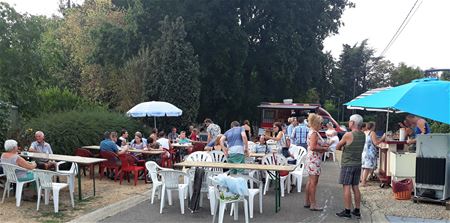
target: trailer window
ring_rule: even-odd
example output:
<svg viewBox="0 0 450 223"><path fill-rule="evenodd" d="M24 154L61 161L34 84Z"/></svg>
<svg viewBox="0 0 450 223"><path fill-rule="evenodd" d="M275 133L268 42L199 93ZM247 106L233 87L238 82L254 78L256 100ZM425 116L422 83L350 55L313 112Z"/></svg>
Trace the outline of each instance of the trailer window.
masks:
<svg viewBox="0 0 450 223"><path fill-rule="evenodd" d="M275 110L271 110L265 109L263 111L263 118L262 116L263 123L273 123L275 118Z"/></svg>

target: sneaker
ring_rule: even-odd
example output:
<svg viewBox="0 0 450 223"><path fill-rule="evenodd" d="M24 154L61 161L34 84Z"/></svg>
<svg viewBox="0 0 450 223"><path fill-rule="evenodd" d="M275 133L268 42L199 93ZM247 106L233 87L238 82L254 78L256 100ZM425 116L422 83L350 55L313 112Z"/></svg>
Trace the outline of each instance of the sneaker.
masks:
<svg viewBox="0 0 450 223"><path fill-rule="evenodd" d="M349 219L351 218L351 215L349 211L348 212L345 210L342 211L338 213L336 213L336 216Z"/></svg>
<svg viewBox="0 0 450 223"><path fill-rule="evenodd" d="M362 218L361 217L361 215L360 211L357 212L354 210L350 213L358 219Z"/></svg>

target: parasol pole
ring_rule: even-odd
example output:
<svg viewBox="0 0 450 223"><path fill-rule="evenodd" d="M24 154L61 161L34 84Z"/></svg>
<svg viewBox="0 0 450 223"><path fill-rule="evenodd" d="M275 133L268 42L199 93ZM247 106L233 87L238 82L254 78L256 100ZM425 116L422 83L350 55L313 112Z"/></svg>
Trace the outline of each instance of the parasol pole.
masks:
<svg viewBox="0 0 450 223"><path fill-rule="evenodd" d="M154 128L156 128L156 116L154 116Z"/></svg>
<svg viewBox="0 0 450 223"><path fill-rule="evenodd" d="M387 116L386 125L386 129L385 133L387 134L388 130L389 116L389 111L390 111L388 107L387 112Z"/></svg>

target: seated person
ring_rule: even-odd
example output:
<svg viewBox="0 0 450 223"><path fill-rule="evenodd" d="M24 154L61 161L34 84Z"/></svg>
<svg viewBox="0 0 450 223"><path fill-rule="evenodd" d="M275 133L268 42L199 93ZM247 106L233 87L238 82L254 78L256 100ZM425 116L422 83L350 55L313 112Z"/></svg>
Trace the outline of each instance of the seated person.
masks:
<svg viewBox="0 0 450 223"><path fill-rule="evenodd" d="M339 142L339 139L337 135L337 131L333 130L326 132L327 140L327 144L329 144L330 145L328 150L331 152L335 152L336 151L336 147ZM329 153L328 155L330 155ZM334 156L333 158L335 158Z"/></svg>
<svg viewBox="0 0 450 223"><path fill-rule="evenodd" d="M134 139L131 141L130 146L132 148L136 149L141 150L147 147L147 140L143 138L142 137L142 133L136 131Z"/></svg>
<svg viewBox="0 0 450 223"><path fill-rule="evenodd" d="M143 134L141 132L137 131L135 134L135 137L137 136L141 138L143 143L145 144L145 147L147 147L148 141L148 139L143 137ZM135 138L133 138L130 143L131 146L134 142L135 140Z"/></svg>
<svg viewBox="0 0 450 223"><path fill-rule="evenodd" d="M115 153L119 155L122 154L126 153L128 149L128 146L126 146L122 149L115 143L117 140L117 132L105 132L104 136L104 140L100 142L100 151L107 151Z"/></svg>
<svg viewBox="0 0 450 223"><path fill-rule="evenodd" d="M43 132L42 131L38 131L35 133L35 137L36 141L32 142L29 149L30 152L36 152L40 153L53 154L52 148L51 147L49 143L45 142L45 136ZM36 159L37 167L37 168L42 169L46 169L46 170L50 169L55 168L56 163L47 159Z"/></svg>
<svg viewBox="0 0 450 223"><path fill-rule="evenodd" d="M170 154L169 151L172 147L172 146L169 139L166 136L165 132L163 131L162 131L158 133L158 140L156 141L160 146L160 148L166 150L167 152L165 154L166 158L170 158Z"/></svg>
<svg viewBox="0 0 450 223"><path fill-rule="evenodd" d="M191 141L198 141L199 139L198 133L198 129L196 128L192 128L191 133L189 137Z"/></svg>
<svg viewBox="0 0 450 223"><path fill-rule="evenodd" d="M192 141L190 140L186 137L186 133L185 131L181 131L178 139L177 140L178 143L181 144L188 144ZM186 149L188 154L192 153L193 150L193 146L192 145L188 147L186 147Z"/></svg>
<svg viewBox="0 0 450 223"><path fill-rule="evenodd" d="M34 162L27 162L25 159L18 155L18 145L17 141L13 140L6 140L4 144L4 146L5 152L1 154L0 162L3 163L13 164L26 169L31 170L35 169L38 165ZM18 181L24 181L31 180L34 178L34 174L30 171L16 170L16 175L18 179Z"/></svg>
<svg viewBox="0 0 450 223"><path fill-rule="evenodd" d="M121 136L115 141L116 143L119 147L127 145L127 143L128 133L126 129L122 129L121 134Z"/></svg>
<svg viewBox="0 0 450 223"><path fill-rule="evenodd" d="M255 150L256 153L266 153L266 154L270 152L268 147L266 143L266 141L264 135L262 135L259 137L259 141L256 145Z"/></svg>

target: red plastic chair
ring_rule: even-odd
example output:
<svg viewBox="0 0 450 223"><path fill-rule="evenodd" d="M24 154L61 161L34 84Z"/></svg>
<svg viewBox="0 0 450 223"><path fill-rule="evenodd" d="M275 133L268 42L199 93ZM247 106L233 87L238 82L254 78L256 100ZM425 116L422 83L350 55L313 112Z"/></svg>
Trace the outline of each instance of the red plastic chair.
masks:
<svg viewBox="0 0 450 223"><path fill-rule="evenodd" d="M172 167L175 162L176 157L176 151L172 149L168 150L169 149L162 148L166 151L169 152L170 156L169 158L166 153L161 154L161 167L169 168L173 168Z"/></svg>
<svg viewBox="0 0 450 223"><path fill-rule="evenodd" d="M122 166L120 174L120 184L122 183L124 175L126 174L128 178L128 183L130 180L129 174L133 172L134 178L134 184L136 187L138 179L139 171L144 171L144 176L147 176L147 171L145 167L143 166L138 166L136 165L138 160L133 156L129 154L120 154L119 157L122 163ZM147 183L147 181L146 177L144 177L145 183Z"/></svg>
<svg viewBox="0 0 450 223"><path fill-rule="evenodd" d="M193 152L200 151L204 151L204 149L206 145L206 143L204 142L193 142Z"/></svg>
<svg viewBox="0 0 450 223"><path fill-rule="evenodd" d="M108 170L114 171L115 175L114 177L114 181L116 181L119 174L119 171L121 167L121 163L119 158L116 153L115 153L108 151L100 151L100 157L106 159L108 159L107 160L100 163L99 173L100 175L100 180L103 178L105 169L110 169Z"/></svg>
<svg viewBox="0 0 450 223"><path fill-rule="evenodd" d="M77 156L86 157L95 157L89 150L81 148L77 148L75 151L75 155ZM80 168L82 168L85 177L86 175L86 167L89 167L89 173L91 178L94 177L94 169L96 164L78 164ZM98 165L100 165L99 163Z"/></svg>

